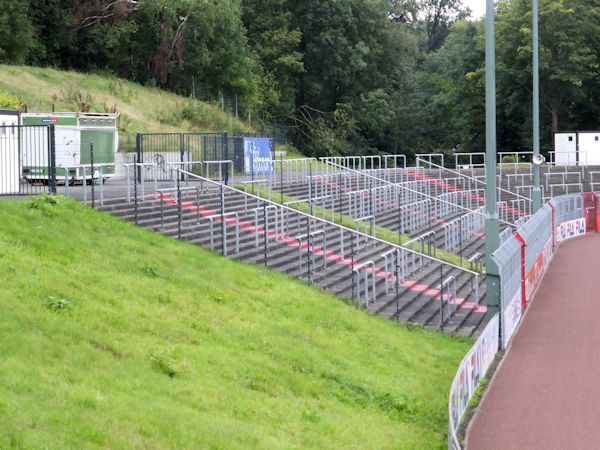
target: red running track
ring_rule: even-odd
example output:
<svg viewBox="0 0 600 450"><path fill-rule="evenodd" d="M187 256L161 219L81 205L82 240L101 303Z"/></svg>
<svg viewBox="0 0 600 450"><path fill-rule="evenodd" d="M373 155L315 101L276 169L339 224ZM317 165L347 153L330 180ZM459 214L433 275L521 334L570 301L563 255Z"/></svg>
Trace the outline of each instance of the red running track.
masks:
<svg viewBox="0 0 600 450"><path fill-rule="evenodd" d="M559 248L526 316L477 413L471 424L467 438L467 450L523 449L600 449L600 235L592 234L563 243Z"/></svg>

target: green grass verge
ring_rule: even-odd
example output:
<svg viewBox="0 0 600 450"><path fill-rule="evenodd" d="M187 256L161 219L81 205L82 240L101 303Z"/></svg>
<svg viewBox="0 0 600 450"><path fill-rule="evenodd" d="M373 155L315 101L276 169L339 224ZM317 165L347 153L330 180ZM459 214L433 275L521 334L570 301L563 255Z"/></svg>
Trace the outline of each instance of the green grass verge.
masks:
<svg viewBox="0 0 600 450"><path fill-rule="evenodd" d="M298 281L256 266L235 263L199 248L148 232L60 197L54 206L39 198L32 209L29 201L0 201L0 307L0 448L415 448L446 448L447 394L457 366L473 342L384 321Z"/></svg>
<svg viewBox="0 0 600 450"><path fill-rule="evenodd" d="M49 112L53 103L58 111L80 111L82 105L88 105L92 112L111 112L118 111L121 115L119 125L121 129L120 151L125 151L135 149L135 132L224 131L232 133L253 131L249 125L222 111L217 105L188 99L153 87L148 87L109 75L89 74L36 67L0 65L0 90L23 98L28 106L30 112Z"/></svg>
<svg viewBox="0 0 600 450"><path fill-rule="evenodd" d="M410 241L412 238L406 235L400 234L383 227L375 225L375 236L380 239L396 245L402 245ZM443 261L471 270L478 271L478 268L469 263L466 258L462 258L458 255L436 248L435 253L435 257ZM351 217L337 213L334 216L335 222L353 230L357 230L357 222ZM248 192L265 199L269 199L269 191L266 187L258 185L248 185ZM271 201L280 204L297 201L298 199L273 191L271 194ZM324 218L324 212L327 220L332 220L331 211L325 212L323 208L318 206L313 206L312 214L320 218ZM305 213L310 213L309 206L305 203L298 203L290 205L290 207ZM358 230L364 232L366 228L364 222L358 223ZM244 190L244 184L240 184L233 186L240 190ZM371 226L368 231L372 234Z"/></svg>

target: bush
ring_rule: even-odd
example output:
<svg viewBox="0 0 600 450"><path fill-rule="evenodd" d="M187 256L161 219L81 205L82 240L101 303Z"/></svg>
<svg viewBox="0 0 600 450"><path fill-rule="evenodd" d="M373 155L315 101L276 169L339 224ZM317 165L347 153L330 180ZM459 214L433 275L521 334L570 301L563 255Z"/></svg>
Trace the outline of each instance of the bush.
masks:
<svg viewBox="0 0 600 450"><path fill-rule="evenodd" d="M23 111L25 104L22 98L0 91L0 109L12 109L20 111Z"/></svg>

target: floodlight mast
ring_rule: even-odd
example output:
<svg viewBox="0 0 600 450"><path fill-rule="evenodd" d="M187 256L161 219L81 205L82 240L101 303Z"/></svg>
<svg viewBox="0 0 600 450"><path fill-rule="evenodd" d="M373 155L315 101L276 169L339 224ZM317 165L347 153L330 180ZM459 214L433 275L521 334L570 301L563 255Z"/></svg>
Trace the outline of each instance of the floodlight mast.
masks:
<svg viewBox="0 0 600 450"><path fill-rule="evenodd" d="M533 157L536 158L540 153L539 95L539 49L538 26L538 0L532 0L532 6L533 24L532 28L533 40L533 127ZM542 196L540 182L540 174L541 168L539 164L533 164L533 170L532 213L538 212L542 205Z"/></svg>
<svg viewBox="0 0 600 450"><path fill-rule="evenodd" d="M499 247L499 224L496 193L497 185L496 173L497 163L496 134L496 97L495 74L495 21L494 0L486 0L486 16L485 20L486 50L485 54L486 66L486 216L485 220L486 280L486 300L488 316L491 317L500 311L500 281L498 267L490 255Z"/></svg>

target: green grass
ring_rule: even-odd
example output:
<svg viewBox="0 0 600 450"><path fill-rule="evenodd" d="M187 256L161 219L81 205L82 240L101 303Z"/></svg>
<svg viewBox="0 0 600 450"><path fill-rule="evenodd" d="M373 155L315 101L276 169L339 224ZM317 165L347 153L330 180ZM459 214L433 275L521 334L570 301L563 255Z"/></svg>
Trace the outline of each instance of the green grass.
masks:
<svg viewBox="0 0 600 450"><path fill-rule="evenodd" d="M401 234L375 224L375 235L377 238L396 245L404 245L413 239L409 236ZM471 270L478 271L477 267L458 255L436 248L434 257L451 264ZM335 213L333 218L336 224L340 224L350 229L365 232L365 222L357 223L352 217ZM269 192L268 188L258 185L249 185L246 191L265 199L269 199ZM273 191L271 194L271 201L282 204L290 202L295 202L299 199L278 193ZM325 211L321 206L313 205L312 214L320 218L324 217L328 220L332 221L331 210ZM307 203L303 202L289 205L292 208L305 213L311 213L310 209ZM233 187L243 191L244 187L241 183ZM372 225L369 225L369 234L373 235ZM415 244L415 250L420 251Z"/></svg>
<svg viewBox="0 0 600 450"><path fill-rule="evenodd" d="M23 98L28 106L30 112L49 112L53 103L58 111L77 111L81 109L78 94L83 94L84 100L88 93L92 112L111 112L114 107L121 115L119 125L121 129L121 150L132 150L135 144L135 133L140 132L214 131L235 133L254 130L246 123L236 119L216 105L192 100L152 87L147 87L109 75L89 74L34 67L0 65L0 90Z"/></svg>
<svg viewBox="0 0 600 450"><path fill-rule="evenodd" d="M148 232L59 197L56 206L38 199L32 209L29 201L0 201L0 398L0 448L360 448L446 448L447 396L455 370L472 342L412 327L400 326L369 315L351 305L289 278L258 267L232 262L202 249Z"/></svg>

